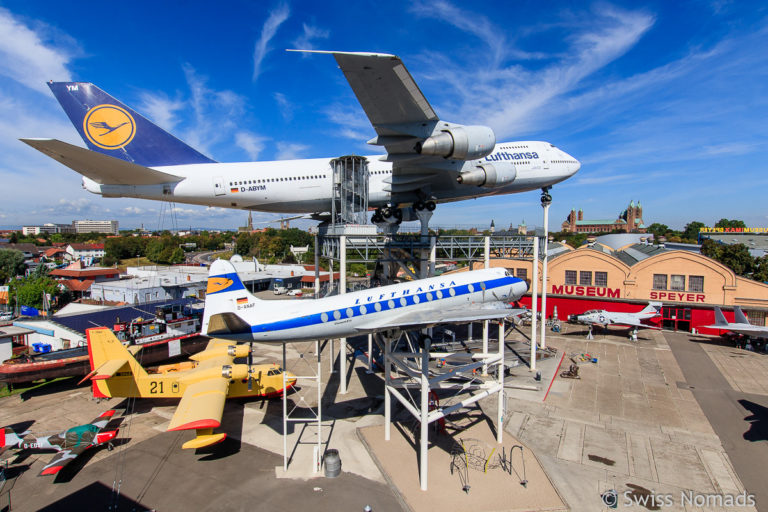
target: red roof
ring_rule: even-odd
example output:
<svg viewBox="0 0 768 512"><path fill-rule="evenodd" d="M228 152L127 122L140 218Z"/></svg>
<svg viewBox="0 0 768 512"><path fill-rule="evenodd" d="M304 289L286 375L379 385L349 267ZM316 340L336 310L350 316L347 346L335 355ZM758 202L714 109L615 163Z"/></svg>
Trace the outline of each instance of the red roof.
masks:
<svg viewBox="0 0 768 512"><path fill-rule="evenodd" d="M65 249L64 249L60 247L52 247L54 248L47 249L44 253L46 257L51 257L57 255L57 254L66 253Z"/></svg>
<svg viewBox="0 0 768 512"><path fill-rule="evenodd" d="M69 280L61 281L63 285L72 291L81 292L87 291L95 281L91 279L81 281L74 279Z"/></svg>
<svg viewBox="0 0 768 512"><path fill-rule="evenodd" d="M50 275L56 277L69 277L82 279L88 277L102 276L118 278L120 272L118 269L110 268L97 268L78 270L71 270L64 268L66 269L56 269L50 272Z"/></svg>
<svg viewBox="0 0 768 512"><path fill-rule="evenodd" d="M304 275L301 280L302 283L315 283L315 275ZM326 282L330 280L329 273L321 273L319 276L319 282ZM334 280L338 281L340 278L340 273L335 271L334 276Z"/></svg>

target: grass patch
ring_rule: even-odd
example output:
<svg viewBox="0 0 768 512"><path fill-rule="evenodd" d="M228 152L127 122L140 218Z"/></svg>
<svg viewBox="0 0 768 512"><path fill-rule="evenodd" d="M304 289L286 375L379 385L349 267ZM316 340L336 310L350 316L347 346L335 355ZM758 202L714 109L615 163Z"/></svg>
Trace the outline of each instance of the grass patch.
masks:
<svg viewBox="0 0 768 512"><path fill-rule="evenodd" d="M144 257L137 258L136 257L124 259L119 261L118 268L122 270L127 270L127 266L157 266L158 264L149 260L148 258Z"/></svg>
<svg viewBox="0 0 768 512"><path fill-rule="evenodd" d="M0 384L0 397L4 397L28 393L34 390L41 391L46 391L42 388L50 387L52 389L58 387L58 384L66 384L62 381L72 381L73 377L61 377L53 379L47 380L42 379L28 383L23 383L13 386L12 391L7 383Z"/></svg>

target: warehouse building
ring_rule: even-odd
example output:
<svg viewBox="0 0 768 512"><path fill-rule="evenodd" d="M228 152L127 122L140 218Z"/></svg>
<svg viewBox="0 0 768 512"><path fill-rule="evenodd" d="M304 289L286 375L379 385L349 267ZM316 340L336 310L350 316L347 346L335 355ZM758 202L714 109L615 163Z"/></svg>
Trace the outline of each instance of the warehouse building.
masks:
<svg viewBox="0 0 768 512"><path fill-rule="evenodd" d="M557 306L557 318L565 321L570 314L579 314L591 309L603 309L615 311L638 311L651 300L663 302L661 325L666 329L686 331L696 330L705 334L714 334L718 332L701 328L715 323L713 306L722 306L729 321L733 321L732 307L739 304L752 324L765 326L768 309L768 285L738 276L729 268L701 254L685 250L669 250L661 246L637 243L613 249L598 242L576 249L557 243L550 244L546 289L548 294L546 316L551 318ZM529 281L532 274L532 261L492 259L490 265L505 267L517 276ZM524 306L531 307L530 294L521 301ZM543 262L539 261L539 280L542 276ZM473 268L480 268L483 264L475 264Z"/></svg>

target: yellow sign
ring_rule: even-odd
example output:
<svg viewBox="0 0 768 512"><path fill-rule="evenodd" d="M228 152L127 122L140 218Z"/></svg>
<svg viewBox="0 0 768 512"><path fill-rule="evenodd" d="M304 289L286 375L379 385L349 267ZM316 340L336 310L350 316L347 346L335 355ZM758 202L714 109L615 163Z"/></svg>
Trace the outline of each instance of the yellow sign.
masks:
<svg viewBox="0 0 768 512"><path fill-rule="evenodd" d="M114 150L122 148L129 144L135 135L136 125L132 116L124 109L113 105L103 104L91 108L85 116L83 123L84 133L93 144L104 149Z"/></svg>

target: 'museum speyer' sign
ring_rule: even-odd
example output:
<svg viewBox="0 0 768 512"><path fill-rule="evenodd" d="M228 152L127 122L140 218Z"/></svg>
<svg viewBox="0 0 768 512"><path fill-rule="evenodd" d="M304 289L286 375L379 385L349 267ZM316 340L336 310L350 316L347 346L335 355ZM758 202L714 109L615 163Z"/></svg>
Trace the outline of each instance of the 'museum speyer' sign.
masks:
<svg viewBox="0 0 768 512"><path fill-rule="evenodd" d="M565 285L553 285L551 294L559 294L593 297L620 298L620 290L611 288L587 286Z"/></svg>
<svg viewBox="0 0 768 512"><path fill-rule="evenodd" d="M587 286L571 285L552 285L551 293L555 294L590 297L620 298L620 289L614 288ZM651 291L649 295L649 300L663 300L681 302L696 302L705 303L705 294L670 291Z"/></svg>

